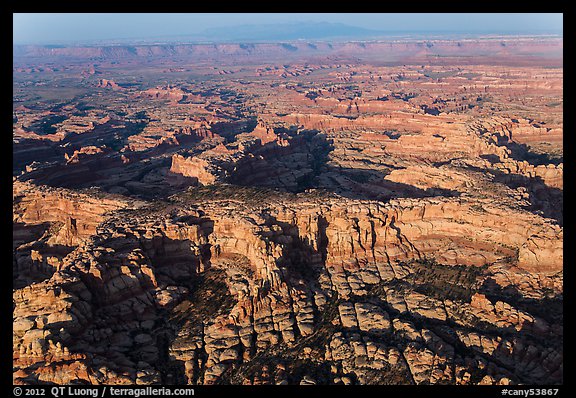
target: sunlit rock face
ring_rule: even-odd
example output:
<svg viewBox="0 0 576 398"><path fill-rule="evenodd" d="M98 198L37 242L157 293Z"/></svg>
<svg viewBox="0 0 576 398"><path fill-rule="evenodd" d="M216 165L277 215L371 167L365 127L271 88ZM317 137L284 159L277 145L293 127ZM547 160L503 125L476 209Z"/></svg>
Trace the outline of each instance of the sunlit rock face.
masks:
<svg viewBox="0 0 576 398"><path fill-rule="evenodd" d="M60 48L26 47L15 50L14 78L13 191L13 376L15 384L329 384L563 384L563 138L561 41L554 39L505 39L417 42L253 44ZM478 66L469 59L484 56ZM46 85L33 86L39 76Z"/></svg>

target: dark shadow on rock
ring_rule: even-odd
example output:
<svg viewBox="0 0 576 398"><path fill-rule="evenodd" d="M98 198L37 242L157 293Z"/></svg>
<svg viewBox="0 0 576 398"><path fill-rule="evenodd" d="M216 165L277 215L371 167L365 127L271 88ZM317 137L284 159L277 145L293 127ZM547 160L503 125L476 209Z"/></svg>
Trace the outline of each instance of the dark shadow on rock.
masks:
<svg viewBox="0 0 576 398"><path fill-rule="evenodd" d="M355 168L341 168L328 165L322 175L323 181L330 180L333 184L326 184L319 186L324 189L330 190L339 195L351 199L372 200L387 201L394 198L421 198L437 196L452 197L456 197L460 196L460 192L453 190L441 188L430 188L422 189L409 184L392 181L385 178L388 173L379 170Z"/></svg>
<svg viewBox="0 0 576 398"><path fill-rule="evenodd" d="M457 356L474 358L479 356L507 371L521 382L528 384L544 384L561 383L562 376L557 369L548 369L546 364L536 367L520 362L526 360L541 364L550 348L561 354L563 348L562 337L556 335L552 332L542 335L525 325L518 331L515 326L501 327L494 324L472 319L463 319L465 326L450 318L444 321L439 319L430 318L414 312L407 311L401 312L390 305L385 295L376 285L373 289L369 290L368 295L351 297L351 301L358 302L368 302L378 306L388 313L391 319L395 318L412 323L416 330L429 329L453 347ZM494 339L499 338L504 339L499 347L492 353L486 353L482 347L464 345L456 330L464 334L473 333L487 336ZM395 280L388 282L380 282L382 286L393 287L397 294L404 295L413 290L417 292L419 287L405 280ZM402 334L395 332L386 334L384 339L387 343L400 349L404 349L411 340L404 338ZM506 341L516 343L520 352L524 347L533 346L536 350L525 358L506 346ZM548 299L530 301L530 309L534 310L537 306L547 306ZM368 336L376 340L383 338L380 336L353 328L350 332ZM514 301L506 292L499 299L509 303ZM481 373L475 382L478 382L486 373ZM540 356L540 359L534 359L530 355ZM436 352L442 356L446 353ZM434 351L433 346L428 348Z"/></svg>
<svg viewBox="0 0 576 398"><path fill-rule="evenodd" d="M53 162L58 160L63 157L63 154L57 146L48 140L24 139L13 143L12 150L13 174L16 175L23 171L27 165L29 165L34 162Z"/></svg>
<svg viewBox="0 0 576 398"><path fill-rule="evenodd" d="M264 187L292 193L299 193L311 189L320 189L353 199L386 200L403 197L419 198L433 196L458 196L459 192L447 189L435 188L420 189L410 185L384 179L389 172L380 165L379 169L363 168L342 168L331 165L329 157L334 148L333 142L317 130L303 130L279 128L274 131L285 140L282 144L276 141L256 146L246 155L237 160L221 164L225 182L240 186ZM139 152L127 152L123 154L117 152L127 137L121 136L123 130L96 126L102 131L102 137L95 133L71 134L65 138L64 143L54 143L45 159L39 159L46 162L21 177L23 181L32 180L39 184L74 189L96 188L100 190L149 200L165 198L181 191L190 186L185 182L179 183L157 175L149 178L156 170L169 168L171 163L169 154L183 148L179 146L163 145ZM94 143L110 145L104 152L81 156L79 162L66 162L64 154ZM190 149L199 141L182 139L180 144ZM234 131L252 128L253 121L244 121ZM18 162L20 168L30 160L25 157ZM112 130L122 130L110 136ZM235 139L235 134L228 139Z"/></svg>
<svg viewBox="0 0 576 398"><path fill-rule="evenodd" d="M251 117L251 118L232 121L223 121L214 123L211 127L212 132L221 136L224 137L227 143L233 142L238 134L245 133L252 131L256 126L258 122L256 117Z"/></svg>
<svg viewBox="0 0 576 398"><path fill-rule="evenodd" d="M42 238L45 233L53 226L53 223L47 222L36 224L30 224L15 222L13 226L13 288L18 289L50 278L56 272L56 268L47 262L47 257L54 257L60 260L73 251L76 247L67 246L56 244L49 245L46 243L47 237ZM32 249L37 253L33 260L32 253Z"/></svg>
<svg viewBox="0 0 576 398"><path fill-rule="evenodd" d="M29 223L14 222L12 225L13 241L13 245L19 245L35 241L41 238L44 233L50 228L51 224L50 222L34 223L35 224Z"/></svg>
<svg viewBox="0 0 576 398"><path fill-rule="evenodd" d="M479 292L485 294L488 299L493 302L500 301L506 302L518 309L539 317L551 324L563 325L563 295L561 294L548 296L541 299L537 299L526 297L513 285L503 287L495 282L493 278L487 278L479 290Z"/></svg>
<svg viewBox="0 0 576 398"><path fill-rule="evenodd" d="M419 198L435 196L446 196L455 197L461 194L457 191L440 188L421 189L414 186L385 179L390 171L367 168L350 168L331 166L329 155L334 150L333 142L317 130L307 130L296 132L287 130L286 134L292 134L288 146L280 146L275 142L267 143L253 152L258 161L251 157L234 164L234 169L227 181L231 184L245 186L266 187L296 193L311 189L319 189L352 199L388 200L392 198Z"/></svg>
<svg viewBox="0 0 576 398"><path fill-rule="evenodd" d="M499 156L492 154L484 154L479 156L481 157L479 158L489 161L491 164L498 163L501 161Z"/></svg>
<svg viewBox="0 0 576 398"><path fill-rule="evenodd" d="M563 157L556 157L543 153L536 153L532 152L530 147L525 144L521 144L514 141L509 141L504 144L511 152L510 157L515 160L520 161L526 161L530 164L534 166L551 164L558 165L563 162Z"/></svg>
<svg viewBox="0 0 576 398"><path fill-rule="evenodd" d="M13 289L20 289L35 283L41 282L51 278L57 270L56 267L48 262L47 258L52 257L61 260L76 248L57 244L55 245L48 245L43 242L35 242L28 247L16 250L13 254ZM32 250L38 253L32 257Z"/></svg>
<svg viewBox="0 0 576 398"><path fill-rule="evenodd" d="M322 167L327 161L327 156L333 149L332 142L317 130L275 129L276 133L287 141L286 145L273 141L252 149L249 156L245 156L235 162L223 165L228 174L226 182L237 185L246 186L266 187L283 190L287 192L298 193L314 187L314 179L319 174Z"/></svg>
<svg viewBox="0 0 576 398"><path fill-rule="evenodd" d="M503 146L509 149L511 158L517 161L525 161L534 166L550 164L558 165L563 162L563 157L558 157L543 153L536 153L532 151L529 145L517 142L511 139L513 133L507 129L507 134L503 134L492 136L489 140L498 146ZM479 132L482 135L488 132L485 129ZM493 156L491 155L483 155L486 156Z"/></svg>
<svg viewBox="0 0 576 398"><path fill-rule="evenodd" d="M318 279L322 270L325 266L326 252L328 241L326 234L326 229L329 224L324 217L319 217L317 221L318 234L317 238L317 242L310 242L307 237L302 237L297 225L277 220L273 215L266 214L266 224L269 226L279 226L283 232L283 236L290 236L292 239L288 242L276 242L282 246L282 255L275 261L281 269L286 271L286 282L302 280L306 281L308 288L319 288Z"/></svg>
<svg viewBox="0 0 576 398"><path fill-rule="evenodd" d="M529 202L532 204L526 209L533 213L542 215L542 216L556 221L558 225L563 226L563 190L558 188L548 186L541 177L537 176L533 177L527 177L523 175L511 173L505 173L497 169L484 169L468 165L467 168L471 170L484 173L488 172L494 176L494 182L501 183L512 189L516 189L519 187L525 187L529 195Z"/></svg>
<svg viewBox="0 0 576 398"><path fill-rule="evenodd" d="M88 312L89 323L80 330L69 333L73 336L67 344L71 353L84 352L89 343L95 359L104 360L114 371L126 371L125 362L130 360L135 368L140 360L152 364L152 368L160 371L163 384L185 384L184 362L171 360L169 349L179 333L187 337L186 328L200 328L197 335L202 336L204 322L232 308L233 299L225 282L225 271L209 268L210 258L202 258L210 248L196 245L187 239L172 239L164 235L150 238L139 237L121 227L116 232L124 236L99 235L95 237L94 246L113 250L105 250L97 257L99 266L95 268L82 262L63 272L78 277L81 281L62 287L72 295L82 291L81 286L85 286L91 294L86 298L92 310ZM153 299L150 305L145 297L156 296L157 286L165 293L184 287L188 289L168 307L162 307ZM110 338L94 339L96 332L110 325L115 334L125 334L129 340L129 350L110 343ZM118 290L112 295L108 294L103 284L111 284L110 279L120 274L115 270L127 265L132 275L112 284ZM142 262L153 270L153 277L143 270L142 266L126 261L126 254L139 252L143 254ZM175 217L175 221L185 225L203 224L209 231L211 220L191 217ZM140 334L150 335L153 341L144 345L134 343L133 338ZM153 321L152 329L141 326L144 321ZM106 272L107 277L104 281L101 277L101 272ZM205 264L205 271L200 270L201 264ZM115 325L127 325L120 329Z"/></svg>
<svg viewBox="0 0 576 398"><path fill-rule="evenodd" d="M161 199L181 191L184 187L172 184L161 177L156 177L151 181L144 180L148 174L162 168L170 168L171 160L169 155L179 150L194 148L202 138L194 135L178 134L174 143L165 142L146 150L119 152L127 143L130 136L140 133L147 126L145 122L135 123L126 121L121 124L115 120L102 125L98 125L92 130L81 134L69 133L62 141L54 142L27 139L13 145L14 158L13 163L14 173L18 174L34 162L32 169L19 177L23 181L29 181L54 187L74 189L96 188L103 191L145 199ZM98 146L102 152L89 154L80 154L78 161L67 161L66 157L87 146Z"/></svg>

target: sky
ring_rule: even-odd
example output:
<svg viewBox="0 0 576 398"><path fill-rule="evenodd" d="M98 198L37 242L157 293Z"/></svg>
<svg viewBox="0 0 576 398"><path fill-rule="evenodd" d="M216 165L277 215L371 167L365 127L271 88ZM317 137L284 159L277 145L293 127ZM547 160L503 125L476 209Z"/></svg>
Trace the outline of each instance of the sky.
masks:
<svg viewBox="0 0 576 398"><path fill-rule="evenodd" d="M516 34L561 33L563 28L562 14L506 13L491 14L487 13L393 13L389 14L379 13L209 13L183 14L163 13L40 13L13 13L13 44L58 44L120 39L139 39L200 34L204 29L252 24L274 24L298 22L327 22L340 23L369 29L382 30L390 32L435 33L493 33Z"/></svg>

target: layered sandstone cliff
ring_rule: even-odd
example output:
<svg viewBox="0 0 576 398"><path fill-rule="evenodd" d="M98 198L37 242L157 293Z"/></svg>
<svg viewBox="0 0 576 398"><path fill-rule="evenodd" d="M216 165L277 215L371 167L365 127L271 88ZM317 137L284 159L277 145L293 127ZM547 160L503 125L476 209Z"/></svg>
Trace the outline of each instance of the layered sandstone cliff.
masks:
<svg viewBox="0 0 576 398"><path fill-rule="evenodd" d="M556 338L558 324L504 301L493 301L503 274L508 276L507 283L540 299L561 288L562 258L562 229L523 211L502 218L502 207L486 204L481 212L473 207L475 202L440 199L394 201L389 203L335 199L319 202L312 194L301 194L295 202L272 196L253 204L216 196L214 204L207 204L193 192L176 197L171 208L142 217L135 214L111 217L98 227L98 234L72 251L50 279L14 292L16 382L37 381L65 383L76 377L93 383L148 383L167 379L162 366L176 366L178 381L209 384L230 381L273 383L296 380L294 356L329 363L332 371L302 375L301 381L337 382L345 377L358 383L397 378L404 374L416 383L448 381L459 383L520 383L530 379L556 383L561 376L562 354L552 348L538 349L539 355L527 355L542 337ZM251 374L248 370L265 350L276 352L276 364L288 370L283 376ZM434 295L422 294L424 285L438 283L433 274L439 272L451 275ZM205 300L214 300L216 312L199 322ZM83 365L55 374L53 368L69 362ZM514 331L510 337L493 338L494 328ZM444 334L441 324L451 320L456 334ZM194 283L198 279L211 286L212 292ZM425 270L421 280L414 279L416 270ZM245 195L258 194L246 188ZM385 343L391 337L397 344Z"/></svg>
<svg viewBox="0 0 576 398"><path fill-rule="evenodd" d="M477 39L355 43L282 43L52 48L22 47L14 65L13 150L13 379L16 384L345 384L563 384L563 149L561 40L548 38ZM471 64L481 54L483 65Z"/></svg>

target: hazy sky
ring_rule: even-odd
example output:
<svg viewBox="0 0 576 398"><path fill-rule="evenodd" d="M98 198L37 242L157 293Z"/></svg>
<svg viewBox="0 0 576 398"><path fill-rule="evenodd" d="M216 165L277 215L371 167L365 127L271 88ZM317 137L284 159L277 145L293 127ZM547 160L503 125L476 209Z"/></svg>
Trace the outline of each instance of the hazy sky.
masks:
<svg viewBox="0 0 576 398"><path fill-rule="evenodd" d="M69 13L46 13L42 14L30 13L13 14L13 44L44 44L83 41L131 38L148 38L201 33L205 28L252 24L271 24L288 22L311 21L338 22L360 27L393 32L404 31L427 33L465 32L472 33L533 33L562 32L563 27L562 14L521 14L501 13L495 14L477 13L473 14L451 13L397 13L393 14L365 13L278 13L274 14L264 13L179 14L167 13L140 14L130 13L87 13L83 14Z"/></svg>

